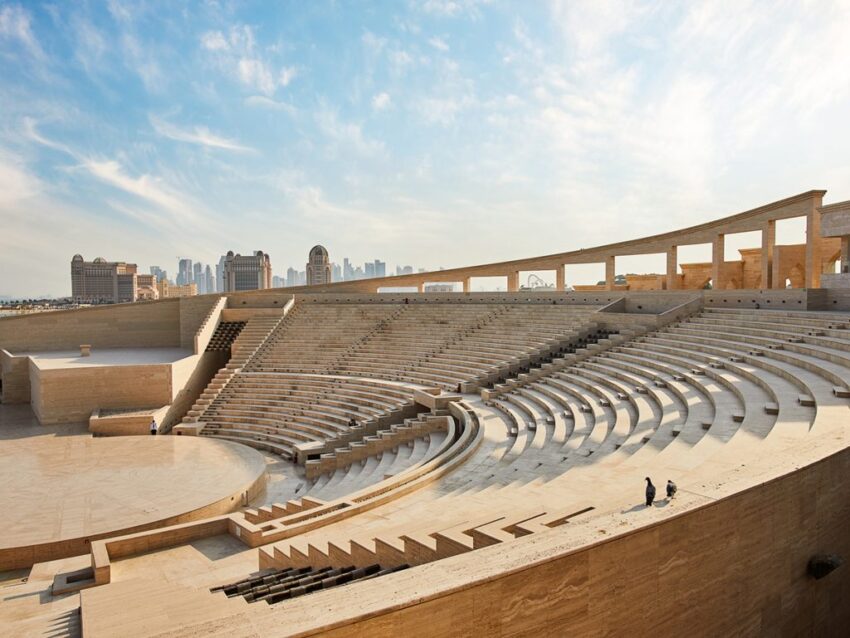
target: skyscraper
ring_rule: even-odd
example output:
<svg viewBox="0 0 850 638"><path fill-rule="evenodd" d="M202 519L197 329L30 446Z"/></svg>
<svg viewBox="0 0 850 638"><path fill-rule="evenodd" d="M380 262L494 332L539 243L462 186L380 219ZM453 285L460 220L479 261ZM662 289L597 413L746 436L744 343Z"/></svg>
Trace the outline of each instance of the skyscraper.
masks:
<svg viewBox="0 0 850 638"><path fill-rule="evenodd" d="M225 292L224 273L224 265L226 260L226 256L221 256L215 270L216 270L216 292Z"/></svg>
<svg viewBox="0 0 850 638"><path fill-rule="evenodd" d="M194 283L196 283L198 290L198 294L207 294L206 281L204 275L203 264L197 262L193 264L192 275Z"/></svg>
<svg viewBox="0 0 850 638"><path fill-rule="evenodd" d="M217 292L215 279L213 275L211 267L207 265L204 272L205 283L206 293L213 293Z"/></svg>
<svg viewBox="0 0 850 638"><path fill-rule="evenodd" d="M163 270L157 266L150 266L150 274L155 276L157 280L167 279L167 272Z"/></svg>
<svg viewBox="0 0 850 638"><path fill-rule="evenodd" d="M375 262L367 262L364 264L365 268L365 274L366 278L375 278Z"/></svg>
<svg viewBox="0 0 850 638"><path fill-rule="evenodd" d="M340 265L336 264L332 264L332 281L334 282L343 281L342 274L342 269Z"/></svg>
<svg viewBox="0 0 850 638"><path fill-rule="evenodd" d="M290 266L287 270L286 279L286 286L291 287L298 285L298 271Z"/></svg>
<svg viewBox="0 0 850 638"><path fill-rule="evenodd" d="M193 275L193 265L191 259L179 259L178 266L177 285L187 285L194 282Z"/></svg>
<svg viewBox="0 0 850 638"><path fill-rule="evenodd" d="M374 263L375 267L375 277L386 277L386 262L381 261L377 258Z"/></svg>
<svg viewBox="0 0 850 638"><path fill-rule="evenodd" d="M317 285L326 284L331 282L331 269L327 250L322 245L316 245L310 250L306 267L306 273L307 285Z"/></svg>

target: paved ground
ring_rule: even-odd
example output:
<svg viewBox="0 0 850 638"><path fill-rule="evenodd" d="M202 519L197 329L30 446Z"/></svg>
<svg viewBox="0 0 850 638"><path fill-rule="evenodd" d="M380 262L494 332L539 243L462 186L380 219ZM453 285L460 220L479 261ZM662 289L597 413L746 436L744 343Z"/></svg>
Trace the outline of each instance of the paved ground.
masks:
<svg viewBox="0 0 850 638"><path fill-rule="evenodd" d="M96 535L163 520L190 512L232 495L238 495L264 473L267 464L262 455L247 447L206 438L169 436L105 437L94 438L86 434L83 426L44 427L37 424L28 406L0 406L0 509L4 514L4 523L0 528L0 557L11 548Z"/></svg>

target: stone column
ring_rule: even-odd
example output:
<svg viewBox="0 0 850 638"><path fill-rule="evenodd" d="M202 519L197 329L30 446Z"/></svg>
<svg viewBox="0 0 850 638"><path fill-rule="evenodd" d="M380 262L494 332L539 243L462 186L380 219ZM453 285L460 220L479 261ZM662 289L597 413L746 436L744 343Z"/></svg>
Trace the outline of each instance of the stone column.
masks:
<svg viewBox="0 0 850 638"><path fill-rule="evenodd" d="M606 268L605 289L606 290L610 291L614 289L615 273L615 256L610 256L606 258L605 265Z"/></svg>
<svg viewBox="0 0 850 638"><path fill-rule="evenodd" d="M462 280L462 288L464 293L467 293L471 291L471 277L467 277Z"/></svg>
<svg viewBox="0 0 850 638"><path fill-rule="evenodd" d="M816 288L820 287L820 277L822 266L821 262L820 245L821 211L820 213L821 197L812 202L812 207L807 214L806 243L805 288Z"/></svg>
<svg viewBox="0 0 850 638"><path fill-rule="evenodd" d="M775 242L775 220L769 220L763 225L762 232L761 271L761 289L772 289L772 281L773 261Z"/></svg>
<svg viewBox="0 0 850 638"><path fill-rule="evenodd" d="M509 292L517 292L519 289L519 271L514 271L507 274L507 284Z"/></svg>
<svg viewBox="0 0 850 638"><path fill-rule="evenodd" d="M678 265L677 246L671 246L667 252L666 279L667 290L673 290L678 288Z"/></svg>
<svg viewBox="0 0 850 638"><path fill-rule="evenodd" d="M425 283L426 282L422 282L418 284L418 293L424 293Z"/></svg>
<svg viewBox="0 0 850 638"><path fill-rule="evenodd" d="M842 273L850 273L850 235L845 235L840 238L841 244L841 252L840 256L841 270Z"/></svg>
<svg viewBox="0 0 850 638"><path fill-rule="evenodd" d="M712 250L712 281L713 289L721 291L724 287L722 280L723 267L725 260L725 234L718 234L713 241Z"/></svg>
<svg viewBox="0 0 850 638"><path fill-rule="evenodd" d="M565 291L566 287L565 270L565 264L560 264L556 270L556 282L555 287L557 291Z"/></svg>

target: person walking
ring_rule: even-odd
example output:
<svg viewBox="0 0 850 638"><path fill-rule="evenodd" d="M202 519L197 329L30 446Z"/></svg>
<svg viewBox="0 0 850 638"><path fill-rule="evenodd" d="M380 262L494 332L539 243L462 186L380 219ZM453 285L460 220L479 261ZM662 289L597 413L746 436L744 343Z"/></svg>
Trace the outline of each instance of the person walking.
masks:
<svg viewBox="0 0 850 638"><path fill-rule="evenodd" d="M656 489L649 477L645 478L647 484L646 487L646 506L649 507L653 504L656 494Z"/></svg>
<svg viewBox="0 0 850 638"><path fill-rule="evenodd" d="M157 424L155 418L152 418L150 425L150 434L153 435L157 435L157 428L158 430Z"/></svg>
<svg viewBox="0 0 850 638"><path fill-rule="evenodd" d="M668 479L666 487L666 492L668 500L674 498L677 491L677 486L672 480Z"/></svg>

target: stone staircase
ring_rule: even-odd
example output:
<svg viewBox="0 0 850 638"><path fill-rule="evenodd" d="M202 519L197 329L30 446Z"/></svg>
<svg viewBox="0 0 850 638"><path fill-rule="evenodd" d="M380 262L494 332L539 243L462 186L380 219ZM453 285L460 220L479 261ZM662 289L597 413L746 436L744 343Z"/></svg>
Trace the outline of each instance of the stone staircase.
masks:
<svg viewBox="0 0 850 638"><path fill-rule="evenodd" d="M261 346L285 317L274 315L259 315L248 320L231 345L231 357L225 367L220 369L209 383L207 387L183 419L183 424L192 424L200 421L208 407L231 380L250 360Z"/></svg>

